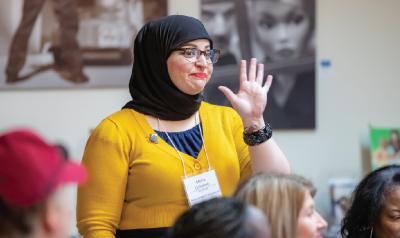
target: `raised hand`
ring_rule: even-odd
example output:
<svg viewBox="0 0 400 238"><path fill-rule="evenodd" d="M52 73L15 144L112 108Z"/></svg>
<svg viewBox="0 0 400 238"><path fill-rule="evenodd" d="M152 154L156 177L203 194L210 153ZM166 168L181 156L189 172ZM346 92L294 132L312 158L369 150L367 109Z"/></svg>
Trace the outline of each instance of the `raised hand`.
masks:
<svg viewBox="0 0 400 238"><path fill-rule="evenodd" d="M240 71L240 87L238 93L234 94L230 89L224 86L220 86L218 87L224 94L241 117L245 127L260 126L262 127L264 123L263 119L263 115L267 102L267 94L272 82L272 76L269 74L266 81L263 86L264 64L257 64L257 59L252 58L250 62L249 72L247 75L247 69L246 60L241 60Z"/></svg>

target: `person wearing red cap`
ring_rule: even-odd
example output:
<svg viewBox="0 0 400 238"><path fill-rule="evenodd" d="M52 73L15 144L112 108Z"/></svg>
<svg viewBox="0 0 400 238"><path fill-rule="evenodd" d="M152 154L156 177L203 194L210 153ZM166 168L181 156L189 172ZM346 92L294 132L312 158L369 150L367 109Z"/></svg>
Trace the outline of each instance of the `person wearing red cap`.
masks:
<svg viewBox="0 0 400 238"><path fill-rule="evenodd" d="M61 238L65 237L69 237L69 212L65 205L64 196L66 183L81 183L85 181L87 176L85 168L78 164L64 158L57 147L49 144L43 140L40 136L29 130L23 129L9 131L0 136L0 237L38 237L42 238L53 237Z"/></svg>

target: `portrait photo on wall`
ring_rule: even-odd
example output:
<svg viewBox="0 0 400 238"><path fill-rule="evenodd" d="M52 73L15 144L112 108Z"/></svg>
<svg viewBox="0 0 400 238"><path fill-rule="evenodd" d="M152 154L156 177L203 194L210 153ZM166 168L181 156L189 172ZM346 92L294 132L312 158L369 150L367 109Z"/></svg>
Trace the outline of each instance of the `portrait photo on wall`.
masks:
<svg viewBox="0 0 400 238"><path fill-rule="evenodd" d="M145 22L167 15L167 0L19 0L14 2L10 6L3 4L0 12L18 8L21 14L8 14L9 21L3 21L1 29L13 29L6 31L0 31L0 35L6 42L1 47L0 66L2 70L0 77L0 90L17 89L72 88L124 87L128 85L131 71L133 48L133 41L138 31Z"/></svg>
<svg viewBox="0 0 400 238"><path fill-rule="evenodd" d="M370 127L370 137L371 145L370 143L371 161L371 166L372 170L388 165L393 164L400 164L400 128L386 128Z"/></svg>
<svg viewBox="0 0 400 238"><path fill-rule="evenodd" d="M258 62L264 63L264 75L272 74L274 79L268 95L268 103L264 114L265 120L271 124L274 129L314 129L316 125L316 113L315 60L316 56L315 49L315 0L201 0L201 18L214 42L214 47L221 49L221 61L214 66L215 73L205 92L205 99L211 102L222 105L230 105L222 93L216 87L220 85L225 85L237 92L239 86L237 78L239 71L238 65L241 59L248 60L253 57L257 58Z"/></svg>

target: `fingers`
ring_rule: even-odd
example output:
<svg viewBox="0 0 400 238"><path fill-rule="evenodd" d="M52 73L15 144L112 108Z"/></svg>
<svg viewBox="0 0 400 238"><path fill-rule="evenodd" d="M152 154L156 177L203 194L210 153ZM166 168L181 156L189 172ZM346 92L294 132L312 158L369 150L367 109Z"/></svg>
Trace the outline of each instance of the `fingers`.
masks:
<svg viewBox="0 0 400 238"><path fill-rule="evenodd" d="M230 102L232 106L235 99L237 96L228 88L224 86L219 86L218 89L224 94L226 98L230 101Z"/></svg>
<svg viewBox="0 0 400 238"><path fill-rule="evenodd" d="M240 87L242 86L243 82L247 81L247 69L246 60L241 60L240 69Z"/></svg>
<svg viewBox="0 0 400 238"><path fill-rule="evenodd" d="M260 85L262 85L264 76L264 64L258 64L257 75L256 82Z"/></svg>
<svg viewBox="0 0 400 238"><path fill-rule="evenodd" d="M257 61L256 58L252 58L250 62L249 72L248 79L250 81L256 81L256 65Z"/></svg>
<svg viewBox="0 0 400 238"><path fill-rule="evenodd" d="M249 72L247 76L247 61L245 60L241 60L240 71L240 84L242 87L243 82L247 81L252 82L250 81L256 82L260 85L262 85L263 80L264 76L264 64L257 64L257 59L253 57L250 61Z"/></svg>
<svg viewBox="0 0 400 238"><path fill-rule="evenodd" d="M264 84L263 88L264 88L266 92L268 92L270 88L272 83L273 77L272 75L268 75L267 78L266 82Z"/></svg>

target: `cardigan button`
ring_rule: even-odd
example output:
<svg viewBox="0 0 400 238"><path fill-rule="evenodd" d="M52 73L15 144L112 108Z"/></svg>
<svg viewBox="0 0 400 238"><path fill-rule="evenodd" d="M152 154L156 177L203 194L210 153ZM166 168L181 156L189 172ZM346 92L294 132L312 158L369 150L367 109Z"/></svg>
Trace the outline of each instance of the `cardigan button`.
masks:
<svg viewBox="0 0 400 238"><path fill-rule="evenodd" d="M201 167L200 163L196 162L194 163L194 167L196 170L200 170L201 168Z"/></svg>

